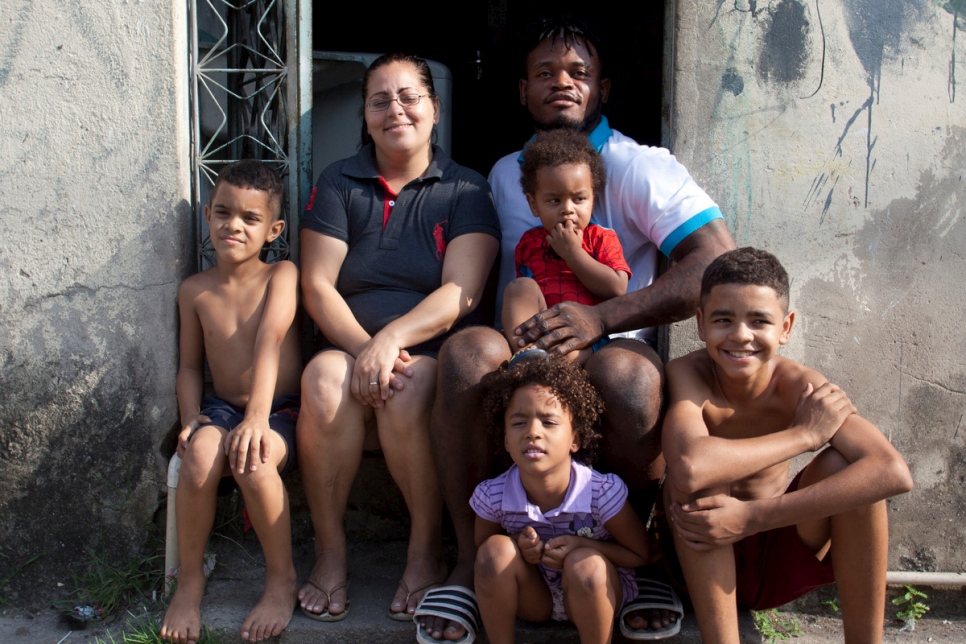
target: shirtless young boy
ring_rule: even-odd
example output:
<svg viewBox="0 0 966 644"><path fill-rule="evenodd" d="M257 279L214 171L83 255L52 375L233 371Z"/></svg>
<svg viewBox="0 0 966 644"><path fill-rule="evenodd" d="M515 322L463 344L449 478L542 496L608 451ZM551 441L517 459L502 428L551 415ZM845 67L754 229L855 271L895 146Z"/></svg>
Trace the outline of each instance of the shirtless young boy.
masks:
<svg viewBox="0 0 966 644"><path fill-rule="evenodd" d="M795 316L788 309L788 276L776 258L765 251L743 248L720 255L704 272L697 318L699 336L707 347L668 363L669 407L663 427L663 446L669 469L665 494L675 544L704 642L738 642L737 607L759 609L779 606L823 584L836 581L841 602L846 642L882 642L888 546L887 498L912 490L913 482L904 460L877 428L859 415L845 394L814 371L776 354L789 339ZM786 488L790 458L820 450L827 445Z"/></svg>
<svg viewBox="0 0 966 644"><path fill-rule="evenodd" d="M283 185L273 170L259 161L247 160L229 165L219 174L205 214L217 260L215 267L186 279L179 288L180 334L180 364L176 382L182 428L176 449L183 460L177 492L177 525L181 564L177 588L163 620L160 637L176 644L189 644L199 640L201 629L200 605L205 585L203 566L204 551L214 520L217 492L222 477L233 476L244 497L247 512L262 546L267 563L264 593L240 628L242 640L257 642L279 634L291 620L298 590L292 558L288 497L281 477L295 464L294 433L298 413L301 367L296 318L298 269L289 261L266 264L259 258L263 246L280 235L285 225L280 216ZM215 397L202 398L206 357L211 373Z"/></svg>

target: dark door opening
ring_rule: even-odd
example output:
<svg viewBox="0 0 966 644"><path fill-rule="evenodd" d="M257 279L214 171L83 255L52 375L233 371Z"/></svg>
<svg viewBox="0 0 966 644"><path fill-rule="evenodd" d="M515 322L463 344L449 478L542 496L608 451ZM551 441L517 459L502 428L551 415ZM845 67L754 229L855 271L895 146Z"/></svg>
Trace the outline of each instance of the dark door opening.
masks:
<svg viewBox="0 0 966 644"><path fill-rule="evenodd" d="M338 8L339 19L333 19L334 11L323 11L323 5L316 3L313 26L313 50L360 52L404 51L447 64L453 76L453 132L452 155L455 160L486 175L496 159L520 147L533 132L526 113L518 100L518 81L523 65L513 46L514 35L537 16L568 12L599 25L611 51L604 67L613 84L610 102L603 108L613 127L647 145L660 145L664 2L629 3L606 0L579 3L568 0L553 2L523 2L519 0L470 0L460 3L426 0L417 5L393 3L342 3Z"/></svg>

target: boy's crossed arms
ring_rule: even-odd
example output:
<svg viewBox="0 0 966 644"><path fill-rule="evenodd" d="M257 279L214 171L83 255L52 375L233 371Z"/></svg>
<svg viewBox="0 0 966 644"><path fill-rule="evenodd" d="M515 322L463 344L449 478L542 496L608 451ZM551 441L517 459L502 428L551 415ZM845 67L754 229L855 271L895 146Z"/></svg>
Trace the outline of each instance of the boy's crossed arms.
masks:
<svg viewBox="0 0 966 644"><path fill-rule="evenodd" d="M677 552L705 642L738 642L737 607L763 609L781 605L819 586L836 580L842 605L846 641L881 641L888 548L888 523L884 499L912 489L912 479L904 460L878 429L857 414L846 394L814 371L776 354L780 346L788 342L795 314L788 311L788 277L778 260L766 252L744 247L718 257L705 272L696 320L705 348L668 363L669 407L663 427L663 446L668 465L665 499ZM786 488L790 458L827 446L820 452Z"/></svg>

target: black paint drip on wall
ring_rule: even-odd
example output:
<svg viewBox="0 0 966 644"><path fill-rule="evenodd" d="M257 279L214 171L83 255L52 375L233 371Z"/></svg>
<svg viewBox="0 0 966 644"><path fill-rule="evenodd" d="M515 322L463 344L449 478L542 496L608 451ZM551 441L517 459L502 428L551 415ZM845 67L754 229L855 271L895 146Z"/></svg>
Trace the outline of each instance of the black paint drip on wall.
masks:
<svg viewBox="0 0 966 644"><path fill-rule="evenodd" d="M804 6L796 0L781 0L775 8L768 13L760 54L757 75L764 84L770 82L786 85L801 80L804 76L809 56L808 37L809 25Z"/></svg>
<svg viewBox="0 0 966 644"><path fill-rule="evenodd" d="M903 33L908 27L910 20L922 16L925 0L844 0L846 23L853 48L865 70L870 93L869 98L860 110L849 120L837 145L837 152L841 155L841 143L848 129L862 110L867 110L866 165L864 204L867 208L869 201L869 182L875 162L871 155L877 139L873 134L873 106L878 103L881 81L881 68L886 51L896 52L900 49Z"/></svg>

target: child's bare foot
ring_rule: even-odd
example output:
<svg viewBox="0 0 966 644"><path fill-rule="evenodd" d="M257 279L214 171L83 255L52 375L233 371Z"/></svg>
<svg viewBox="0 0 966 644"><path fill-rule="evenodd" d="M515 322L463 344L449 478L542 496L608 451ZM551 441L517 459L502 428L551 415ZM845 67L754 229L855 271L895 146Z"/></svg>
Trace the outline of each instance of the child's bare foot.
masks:
<svg viewBox="0 0 966 644"><path fill-rule="evenodd" d="M246 641L253 642L259 642L279 635L290 622L294 608L297 602L298 588L294 578L276 581L266 580L266 585L261 597L256 605L247 616L241 628L241 638Z"/></svg>
<svg viewBox="0 0 966 644"><path fill-rule="evenodd" d="M393 619L411 620L416 608L428 589L441 585L446 576L446 567L439 556L420 556L410 558L388 612Z"/></svg>
<svg viewBox="0 0 966 644"><path fill-rule="evenodd" d="M182 575L178 580L177 588L165 613L160 631L161 638L173 644L195 644L200 637L201 627L200 605L204 590L205 580L203 574L198 582Z"/></svg>

